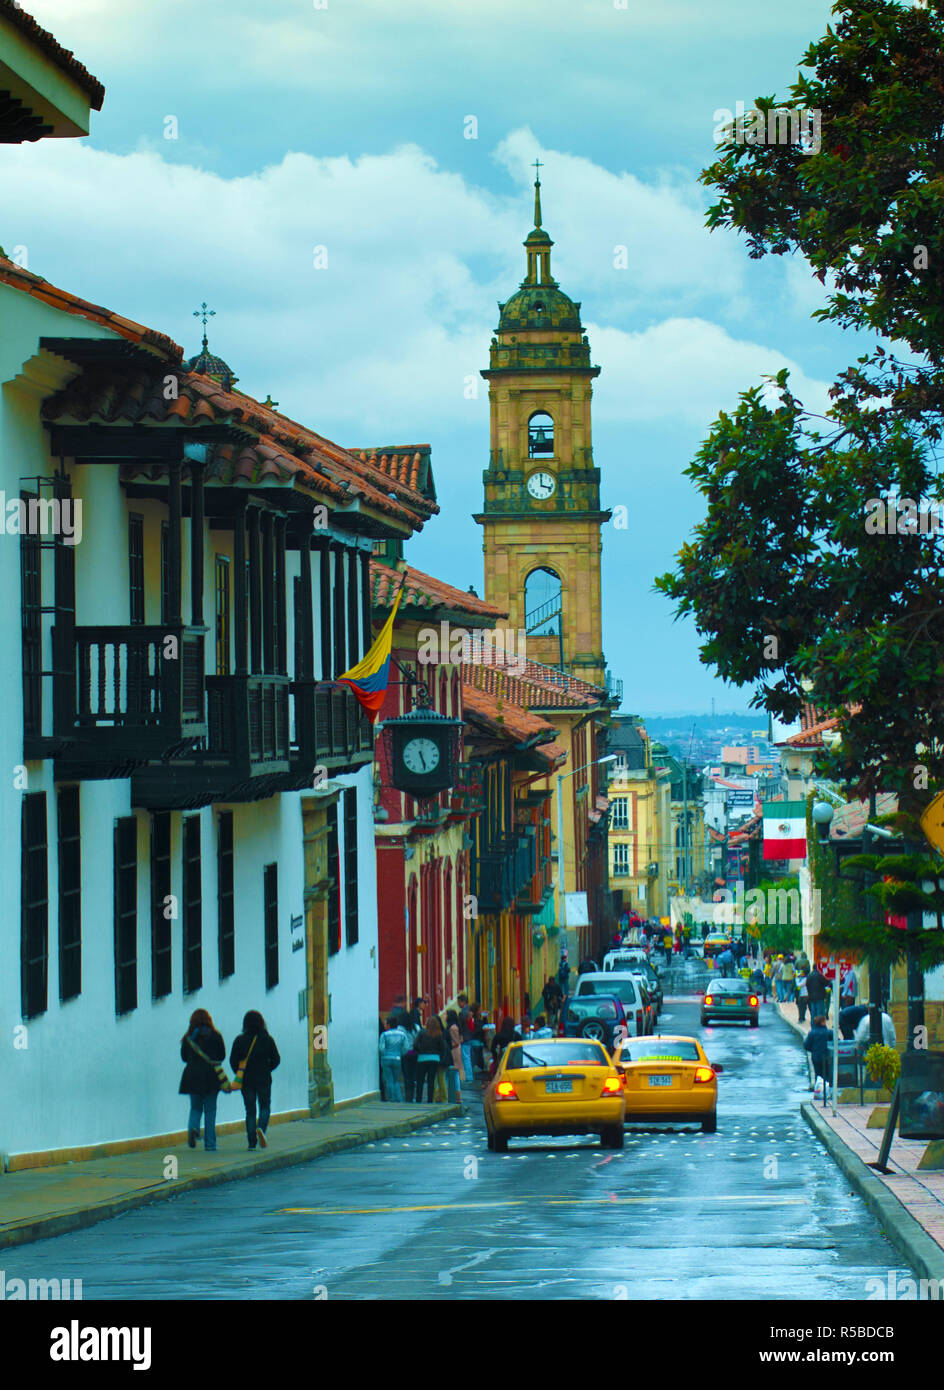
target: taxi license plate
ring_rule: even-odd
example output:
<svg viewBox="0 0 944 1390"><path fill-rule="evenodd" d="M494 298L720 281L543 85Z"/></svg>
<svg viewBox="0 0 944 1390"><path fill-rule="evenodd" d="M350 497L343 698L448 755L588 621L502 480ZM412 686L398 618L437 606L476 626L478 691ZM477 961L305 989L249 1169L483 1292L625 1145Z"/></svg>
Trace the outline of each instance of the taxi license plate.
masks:
<svg viewBox="0 0 944 1390"><path fill-rule="evenodd" d="M672 1082L672 1077L668 1075L648 1075L648 1082L650 1086L671 1086Z"/></svg>
<svg viewBox="0 0 944 1390"><path fill-rule="evenodd" d="M547 1094L558 1093L571 1093L573 1089L573 1078L565 1077L567 1078L550 1078L546 1080L545 1085Z"/></svg>

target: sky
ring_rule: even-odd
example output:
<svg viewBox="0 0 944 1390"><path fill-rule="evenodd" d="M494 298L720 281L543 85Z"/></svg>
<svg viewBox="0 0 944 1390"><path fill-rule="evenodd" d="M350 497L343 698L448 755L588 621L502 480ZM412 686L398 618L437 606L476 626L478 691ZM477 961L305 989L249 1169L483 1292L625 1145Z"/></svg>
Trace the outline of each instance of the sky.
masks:
<svg viewBox="0 0 944 1390"><path fill-rule="evenodd" d="M764 375L788 366L794 392L819 411L834 375L864 349L809 318L824 293L801 258L750 259L738 234L704 228L711 193L697 178L713 157L716 110L787 92L808 46L829 24L829 0L745 7L739 0L204 0L25 0L24 7L104 83L107 97L88 138L0 147L0 244L50 281L172 336L192 355L203 331L192 311L208 302L210 349L227 360L245 390L345 446L430 443L441 514L407 545L408 561L448 582L483 593L481 532L470 516L481 508L488 453L488 388L481 378L499 309L525 276L523 240L532 226L534 159L541 159L543 223L554 240L552 274L581 307L595 365L593 438L603 506L628 508L629 525L604 528L604 649L611 672L624 682L624 710L645 714L747 709L751 692L726 686L699 659L697 634L652 587L705 511L684 472L716 417Z"/></svg>

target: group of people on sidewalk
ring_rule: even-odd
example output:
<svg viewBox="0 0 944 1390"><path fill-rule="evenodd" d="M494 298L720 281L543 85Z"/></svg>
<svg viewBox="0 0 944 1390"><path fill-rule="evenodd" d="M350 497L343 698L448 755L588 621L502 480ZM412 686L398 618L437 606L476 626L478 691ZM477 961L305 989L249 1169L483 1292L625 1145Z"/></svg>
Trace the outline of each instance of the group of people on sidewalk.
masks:
<svg viewBox="0 0 944 1390"><path fill-rule="evenodd" d="M409 1011L401 999L382 1023L379 1044L381 1092L385 1102L438 1103L462 1101L462 1090L490 1079L507 1044L527 1038L549 1038L555 1035L545 1014L540 1014L532 1021L527 1011L519 1024L508 1015L496 1030L477 1002L470 1003L466 994L459 994L456 1001L458 1007L425 1016L429 998L418 998ZM557 980L550 979L544 991L553 1001L555 1018L564 994Z"/></svg>
<svg viewBox="0 0 944 1390"><path fill-rule="evenodd" d="M222 1066L226 1053L225 1044L207 1009L194 1010L180 1045L180 1055L185 1065L178 1093L189 1096L188 1145L194 1149L199 1137L202 1118L205 1150L217 1150L216 1117L218 1095L221 1090L241 1090L245 1110L248 1148L267 1147L267 1133L271 1110L272 1073L280 1064L280 1054L260 1012L252 1009L245 1014L241 1032L234 1041L230 1055L230 1064L235 1074L235 1082L228 1079Z"/></svg>

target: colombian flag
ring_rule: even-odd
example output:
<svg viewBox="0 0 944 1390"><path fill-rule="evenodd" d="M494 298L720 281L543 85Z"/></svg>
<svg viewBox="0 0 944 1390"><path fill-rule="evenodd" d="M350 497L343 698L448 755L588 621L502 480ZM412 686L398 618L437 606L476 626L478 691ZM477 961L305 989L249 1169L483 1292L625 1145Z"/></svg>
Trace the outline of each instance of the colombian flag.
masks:
<svg viewBox="0 0 944 1390"><path fill-rule="evenodd" d="M402 582L389 615L368 653L359 662L336 679L336 684L348 684L373 723L383 703L388 684L394 621L403 591Z"/></svg>

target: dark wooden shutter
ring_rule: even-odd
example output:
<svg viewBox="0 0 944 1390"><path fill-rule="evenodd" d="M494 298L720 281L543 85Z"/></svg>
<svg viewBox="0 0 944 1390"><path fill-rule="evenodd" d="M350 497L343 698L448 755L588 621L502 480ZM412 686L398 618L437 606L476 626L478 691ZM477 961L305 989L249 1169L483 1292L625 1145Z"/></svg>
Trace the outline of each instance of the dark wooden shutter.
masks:
<svg viewBox="0 0 944 1390"><path fill-rule="evenodd" d="M338 953L341 944L340 933L340 878L338 816L338 807L336 802L328 806L326 814L327 822L327 870L331 881L328 893L328 915L327 929L329 954Z"/></svg>
<svg viewBox="0 0 944 1390"><path fill-rule="evenodd" d="M37 535L22 534L20 538L22 637L22 669L24 712L24 735L39 738L42 734L42 634L41 551L40 540ZM24 494L24 499L28 501L30 494Z"/></svg>
<svg viewBox="0 0 944 1390"><path fill-rule="evenodd" d="M344 908L346 945L350 946L357 943L359 927L358 920L358 869L357 846L357 787L346 787L343 792L344 866Z"/></svg>
<svg viewBox="0 0 944 1390"><path fill-rule="evenodd" d="M145 620L145 588L144 563L143 519L140 515L130 514L128 521L129 553L129 619L131 624L143 624Z"/></svg>
<svg viewBox="0 0 944 1390"><path fill-rule="evenodd" d="M61 787L58 792L58 906L59 928L59 992L61 1002L76 997L81 993L81 871L80 798L79 785Z"/></svg>
<svg viewBox="0 0 944 1390"><path fill-rule="evenodd" d="M233 975L235 968L234 874L234 824L232 811L221 811L217 818L218 925L219 978L223 979Z"/></svg>
<svg viewBox="0 0 944 1390"><path fill-rule="evenodd" d="M267 990L274 988L279 982L278 917L278 867L275 862L264 867L264 945L265 967L265 986Z"/></svg>
<svg viewBox="0 0 944 1390"><path fill-rule="evenodd" d="M137 1006L137 820L132 816L117 819L114 830L114 931L115 981L115 1012L120 1015L133 1011Z"/></svg>
<svg viewBox="0 0 944 1390"><path fill-rule="evenodd" d="M21 1011L25 1020L46 1012L48 985L48 861L45 793L33 793L23 796L21 815Z"/></svg>
<svg viewBox="0 0 944 1390"><path fill-rule="evenodd" d="M202 894L201 871L201 826L199 814L183 818L183 989L185 994L194 992L202 986Z"/></svg>
<svg viewBox="0 0 944 1390"><path fill-rule="evenodd" d="M167 996L172 990L172 918L166 914L169 906L167 900L171 894L171 812L153 813L151 820L150 870L151 880L151 943L152 965L152 998L157 999Z"/></svg>

